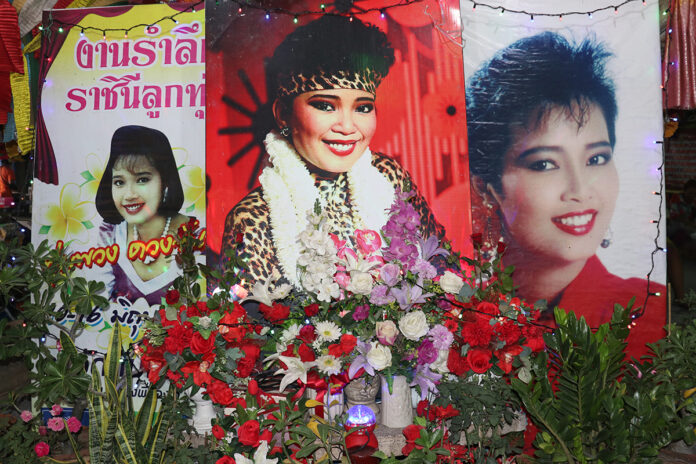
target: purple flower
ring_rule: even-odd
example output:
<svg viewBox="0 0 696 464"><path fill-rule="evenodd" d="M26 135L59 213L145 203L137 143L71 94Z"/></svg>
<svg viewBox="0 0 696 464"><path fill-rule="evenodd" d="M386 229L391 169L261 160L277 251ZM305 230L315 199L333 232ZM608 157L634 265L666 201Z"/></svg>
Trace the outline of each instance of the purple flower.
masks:
<svg viewBox="0 0 696 464"><path fill-rule="evenodd" d="M418 286L411 286L405 283L401 289L396 287L391 289L391 293L396 299L401 309L405 311L409 310L414 305L424 303L427 301L424 299L434 294L430 293L422 294L422 288Z"/></svg>
<svg viewBox="0 0 696 464"><path fill-rule="evenodd" d="M446 256L450 253L444 249L439 247L439 241L437 235L431 235L427 240L423 240L420 236L418 242L422 259L427 261L434 256L439 255Z"/></svg>
<svg viewBox="0 0 696 464"><path fill-rule="evenodd" d="M430 339L425 339L418 348L418 364L430 364L437 360L438 356L438 351L435 347L433 343Z"/></svg>
<svg viewBox="0 0 696 464"><path fill-rule="evenodd" d="M397 285L400 274L400 267L393 263L385 263L380 270L380 277L385 284L391 287Z"/></svg>
<svg viewBox="0 0 696 464"><path fill-rule="evenodd" d="M430 339L431 339L434 346L437 350L441 350L448 349L451 345L453 341L453 334L444 326L439 324L432 327L429 332Z"/></svg>
<svg viewBox="0 0 696 464"><path fill-rule="evenodd" d="M401 237L394 237L385 253L385 259L390 260L397 260L401 262L406 266L410 268L415 263L415 259L418 257L418 251L416 246L407 242Z"/></svg>
<svg viewBox="0 0 696 464"><path fill-rule="evenodd" d="M421 400L426 399L429 391L431 391L436 395L438 392L437 385L442 377L442 375L431 371L430 370L428 365L418 365L415 372L414 379L410 386L419 386L421 394Z"/></svg>
<svg viewBox="0 0 696 464"><path fill-rule="evenodd" d="M349 379L353 379L356 374L362 367L368 375L374 376L374 368L368 363L367 358L367 354L371 349L371 343L365 342L358 340L356 347L358 354L351 364L348 370Z"/></svg>
<svg viewBox="0 0 696 464"><path fill-rule="evenodd" d="M427 261L422 259L417 259L414 265L411 270L417 274L422 279L429 279L431 280L437 276L437 271L434 266Z"/></svg>
<svg viewBox="0 0 696 464"><path fill-rule="evenodd" d="M452 308L452 304L447 300L443 298L442 298L437 301L437 307L444 311L448 311Z"/></svg>
<svg viewBox="0 0 696 464"><path fill-rule="evenodd" d="M389 304L395 301L394 296L390 294L388 286L382 285L377 285L372 289L369 301L373 304L378 306L383 305Z"/></svg>
<svg viewBox="0 0 696 464"><path fill-rule="evenodd" d="M358 306L356 307L352 316L355 321L361 321L366 319L369 315L370 310L369 309L369 305L365 304L364 305Z"/></svg>

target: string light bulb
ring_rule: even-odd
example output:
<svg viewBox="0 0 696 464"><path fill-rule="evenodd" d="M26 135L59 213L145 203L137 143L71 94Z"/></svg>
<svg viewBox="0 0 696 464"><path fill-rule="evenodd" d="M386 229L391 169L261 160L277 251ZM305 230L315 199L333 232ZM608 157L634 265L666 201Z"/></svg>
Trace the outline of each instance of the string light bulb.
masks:
<svg viewBox="0 0 696 464"><path fill-rule="evenodd" d="M559 21L562 21L563 17L563 16L561 13L559 16Z"/></svg>
<svg viewBox="0 0 696 464"><path fill-rule="evenodd" d="M476 10L477 4L474 2L473 4L472 11L475 11Z"/></svg>
<svg viewBox="0 0 696 464"><path fill-rule="evenodd" d="M84 37L85 33L84 35L84 29L81 29L80 33L80 37Z"/></svg>
<svg viewBox="0 0 696 464"><path fill-rule="evenodd" d="M593 17L593 16L592 12L588 12L588 16L591 20Z"/></svg>
<svg viewBox="0 0 696 464"><path fill-rule="evenodd" d="M504 8L501 8L499 15L502 16L504 14L505 10Z"/></svg>
<svg viewBox="0 0 696 464"><path fill-rule="evenodd" d="M380 18L383 19L385 18L385 15L384 10L380 10Z"/></svg>
<svg viewBox="0 0 696 464"><path fill-rule="evenodd" d="M532 13L530 16L530 20L533 21L534 21L534 16Z"/></svg>
<svg viewBox="0 0 696 464"><path fill-rule="evenodd" d="M299 20L297 15L295 15L293 19L293 23L296 24L297 24Z"/></svg>
<svg viewBox="0 0 696 464"><path fill-rule="evenodd" d="M128 32L126 29L124 32L124 38L127 39L128 39Z"/></svg>
<svg viewBox="0 0 696 464"><path fill-rule="evenodd" d="M64 31L63 27L59 27L58 30L58 32L62 34Z"/></svg>
<svg viewBox="0 0 696 464"><path fill-rule="evenodd" d="M618 7L614 7L614 14L618 14Z"/></svg>
<svg viewBox="0 0 696 464"><path fill-rule="evenodd" d="M267 10L265 14L265 19L268 20L270 19L270 14Z"/></svg>

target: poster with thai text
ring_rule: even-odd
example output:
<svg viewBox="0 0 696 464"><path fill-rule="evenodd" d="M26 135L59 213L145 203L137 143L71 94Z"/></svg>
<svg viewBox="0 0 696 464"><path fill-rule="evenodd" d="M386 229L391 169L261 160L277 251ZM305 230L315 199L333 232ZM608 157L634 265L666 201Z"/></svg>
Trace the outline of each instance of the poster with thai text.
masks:
<svg viewBox="0 0 696 464"><path fill-rule="evenodd" d="M37 167L33 193L32 242L48 241L58 247L64 247L77 264L79 275L104 282L110 305L105 311L95 309L86 321L90 327L77 341L78 347L104 353L113 326L120 323L124 337L135 343L143 337L141 314L152 315L181 269L176 263L174 238L180 225L197 221L197 234L205 234L204 124L205 118L205 39L203 10L187 4L153 5L45 11L43 21L40 104L37 119ZM70 312L60 323L70 324ZM99 355L90 359L99 363Z"/></svg>

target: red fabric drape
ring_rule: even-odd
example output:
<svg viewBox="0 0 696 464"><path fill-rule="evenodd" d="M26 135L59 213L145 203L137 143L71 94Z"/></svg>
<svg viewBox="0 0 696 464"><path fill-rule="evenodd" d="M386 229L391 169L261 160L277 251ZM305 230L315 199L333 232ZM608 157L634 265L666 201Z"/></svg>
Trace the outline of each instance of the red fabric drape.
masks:
<svg viewBox="0 0 696 464"><path fill-rule="evenodd" d="M21 42L18 24L18 15L16 9L10 4L8 0L0 0L0 124L5 124L7 121L7 115L11 110L11 102L10 73L15 72L24 73L21 49Z"/></svg>
<svg viewBox="0 0 696 464"><path fill-rule="evenodd" d="M663 69L663 82L666 82L666 92L664 105L668 108L689 109L696 109L696 0L672 0L671 5L671 16L667 27L673 31L667 34L667 44Z"/></svg>

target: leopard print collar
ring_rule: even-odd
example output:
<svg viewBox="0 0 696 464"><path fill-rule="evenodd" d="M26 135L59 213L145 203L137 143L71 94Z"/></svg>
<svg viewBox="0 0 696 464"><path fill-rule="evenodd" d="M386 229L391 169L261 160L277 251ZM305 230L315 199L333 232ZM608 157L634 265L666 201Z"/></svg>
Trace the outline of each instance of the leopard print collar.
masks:
<svg viewBox="0 0 696 464"><path fill-rule="evenodd" d="M263 191L263 197L269 208L272 239L283 276L297 288L301 289L297 271L297 261L300 251L297 237L307 226L306 214L313 208L315 201L319 199L322 207L326 207L313 178L301 158L290 143L276 132L272 130L264 141L271 165L265 168L259 178ZM372 165L372 154L368 148L347 173L348 185L358 221L367 229L378 231L385 225L388 218L388 211L394 201L394 189L390 182Z"/></svg>

